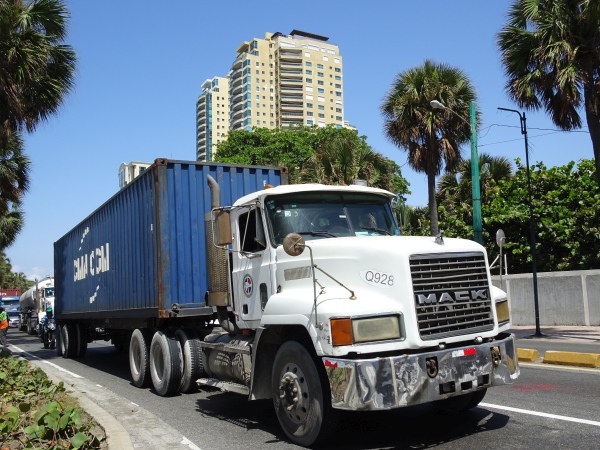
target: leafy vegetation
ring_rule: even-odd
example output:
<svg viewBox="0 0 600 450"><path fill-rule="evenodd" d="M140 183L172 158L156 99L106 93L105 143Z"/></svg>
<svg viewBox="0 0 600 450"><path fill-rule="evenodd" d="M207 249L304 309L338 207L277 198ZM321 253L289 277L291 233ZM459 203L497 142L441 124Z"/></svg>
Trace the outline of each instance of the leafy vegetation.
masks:
<svg viewBox="0 0 600 450"><path fill-rule="evenodd" d="M399 166L391 160L376 152L367 144L365 136L359 136L354 130L343 128L313 126L288 129L277 129L255 128L251 131L237 130L229 133L226 140L218 144L214 161L230 163L275 166L284 166L288 168L290 183L350 184L354 179L364 179L372 186L383 188L394 192L400 201L404 201L404 195L410 193L407 180L402 177Z"/></svg>
<svg viewBox="0 0 600 450"><path fill-rule="evenodd" d="M13 272L10 260L3 251L0 251L0 289L19 289L24 292L35 283L26 279L26 275L21 272L17 273Z"/></svg>
<svg viewBox="0 0 600 450"><path fill-rule="evenodd" d="M57 450L62 449L97 449L106 448L104 431L81 409L73 398L69 397L62 382L57 385L51 382L41 369L32 367L27 361L14 358L10 352L4 350L0 355L0 449L15 449L31 448Z"/></svg>
<svg viewBox="0 0 600 450"><path fill-rule="evenodd" d="M600 196L596 189L594 160L584 160L577 163L571 162L564 166L548 168L542 163L536 163L530 167L537 250L536 262L538 271L600 269ZM508 269L510 273L531 272L529 196L527 187L526 168L517 158L515 176L487 180L486 194L482 204L483 230L484 241L490 256L499 253L495 243L495 232L502 228L506 235L505 251L508 256ZM440 227L448 237L472 237L472 219L466 211L470 205L465 198L455 201L463 207L462 213L456 213L456 206L444 198L439 207Z"/></svg>
<svg viewBox="0 0 600 450"><path fill-rule="evenodd" d="M598 68L600 64L600 32L600 8L596 0L515 0L509 11L508 22L498 34L498 46L507 79L506 91L519 106L532 110L544 109L554 123L563 130L581 129L582 123L580 113L584 111L587 125L592 142L595 160L597 188L600 193L600 74Z"/></svg>

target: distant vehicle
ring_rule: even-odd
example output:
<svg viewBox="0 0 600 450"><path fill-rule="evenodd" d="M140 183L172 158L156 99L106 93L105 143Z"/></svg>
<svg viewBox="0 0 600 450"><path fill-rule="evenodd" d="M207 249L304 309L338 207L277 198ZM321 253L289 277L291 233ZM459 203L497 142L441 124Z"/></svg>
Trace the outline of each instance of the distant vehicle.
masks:
<svg viewBox="0 0 600 450"><path fill-rule="evenodd" d="M35 286L33 286L22 294L19 301L20 311L19 331L25 331L31 335L37 334L39 321L45 316L45 312L48 307L54 308L54 278L50 276L37 281Z"/></svg>
<svg viewBox="0 0 600 450"><path fill-rule="evenodd" d="M19 297L22 293L20 289L0 289L0 300L4 297Z"/></svg>
<svg viewBox="0 0 600 450"><path fill-rule="evenodd" d="M19 309L18 304L15 306L9 306L5 307L5 310L8 316L9 323L9 327L18 327L19 321Z"/></svg>
<svg viewBox="0 0 600 450"><path fill-rule="evenodd" d="M13 305L17 305L18 307L20 298L19 296L2 296L4 297L0 297L0 305L4 307Z"/></svg>

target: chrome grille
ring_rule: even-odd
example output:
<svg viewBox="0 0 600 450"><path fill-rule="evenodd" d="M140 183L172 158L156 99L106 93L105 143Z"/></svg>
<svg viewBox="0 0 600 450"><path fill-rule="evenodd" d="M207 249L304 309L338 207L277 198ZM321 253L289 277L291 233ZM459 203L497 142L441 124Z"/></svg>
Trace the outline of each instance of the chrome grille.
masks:
<svg viewBox="0 0 600 450"><path fill-rule="evenodd" d="M411 275L420 336L424 340L430 340L493 329L494 324L491 298L484 255L478 251L470 253L453 253L430 255L411 255L410 260Z"/></svg>

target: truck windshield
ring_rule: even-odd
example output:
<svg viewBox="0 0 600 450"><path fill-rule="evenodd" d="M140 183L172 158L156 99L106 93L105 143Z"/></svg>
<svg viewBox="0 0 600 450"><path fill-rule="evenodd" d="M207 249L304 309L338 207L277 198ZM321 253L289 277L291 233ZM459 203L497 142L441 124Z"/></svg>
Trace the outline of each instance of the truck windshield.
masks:
<svg viewBox="0 0 600 450"><path fill-rule="evenodd" d="M303 236L306 240L337 237L380 235L400 235L387 197L367 193L313 192L299 194L292 194L267 197L265 201L269 230L271 234L271 238L275 245L280 245L287 234L294 232Z"/></svg>
<svg viewBox="0 0 600 450"><path fill-rule="evenodd" d="M53 287L51 288L45 288L45 298L55 297L54 296L54 289Z"/></svg>

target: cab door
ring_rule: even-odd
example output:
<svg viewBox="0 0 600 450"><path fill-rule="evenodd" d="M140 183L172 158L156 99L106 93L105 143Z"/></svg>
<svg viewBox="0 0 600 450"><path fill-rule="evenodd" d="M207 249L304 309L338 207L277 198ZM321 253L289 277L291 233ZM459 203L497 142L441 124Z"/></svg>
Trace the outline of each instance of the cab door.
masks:
<svg viewBox="0 0 600 450"><path fill-rule="evenodd" d="M233 252L232 259L232 288L234 295L235 310L244 323L237 325L243 328L254 328L259 325L266 302L272 292L271 272L272 256L266 243L263 220L260 208L253 206L246 208L242 208L238 213L235 226L234 239L238 240L235 246L239 251Z"/></svg>

